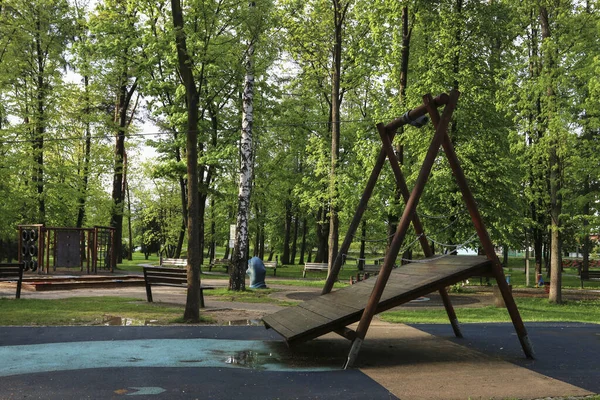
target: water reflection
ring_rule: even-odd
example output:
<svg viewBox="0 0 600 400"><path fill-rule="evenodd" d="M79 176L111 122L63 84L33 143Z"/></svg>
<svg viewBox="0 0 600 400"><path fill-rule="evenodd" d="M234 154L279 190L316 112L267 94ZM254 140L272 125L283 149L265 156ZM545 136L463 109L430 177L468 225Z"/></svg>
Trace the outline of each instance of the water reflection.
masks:
<svg viewBox="0 0 600 400"><path fill-rule="evenodd" d="M102 321L102 325L107 326L138 326L157 325L159 321L154 319L150 320L144 320L115 316L105 315Z"/></svg>
<svg viewBox="0 0 600 400"><path fill-rule="evenodd" d="M236 320L228 321L227 325L232 326L263 326L263 321L260 319L244 319L240 320Z"/></svg>

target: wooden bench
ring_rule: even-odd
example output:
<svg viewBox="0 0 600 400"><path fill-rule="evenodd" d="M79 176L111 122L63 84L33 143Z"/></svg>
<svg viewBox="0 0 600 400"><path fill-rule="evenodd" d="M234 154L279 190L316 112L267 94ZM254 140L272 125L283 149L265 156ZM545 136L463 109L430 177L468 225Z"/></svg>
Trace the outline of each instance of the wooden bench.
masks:
<svg viewBox="0 0 600 400"><path fill-rule="evenodd" d="M583 271L580 273L581 285L582 290L584 287L584 280L593 280L600 279L600 270L590 270L586 272Z"/></svg>
<svg viewBox="0 0 600 400"><path fill-rule="evenodd" d="M187 270L178 268L154 267L150 267L144 266L143 269L148 303L149 302L153 302L151 286L164 286L177 287L187 289ZM200 286L200 307L205 308L203 293L204 290L214 289L214 287L206 286Z"/></svg>
<svg viewBox="0 0 600 400"><path fill-rule="evenodd" d="M226 272L229 272L229 267L231 263L231 260L229 259L214 259L210 262L209 267L209 271L212 271L212 268L216 266L224 266L226 270Z"/></svg>
<svg viewBox="0 0 600 400"><path fill-rule="evenodd" d="M367 273L371 275L373 275L378 274L381 268L381 265L379 264L365 264L363 265L363 269L361 272L366 274Z"/></svg>
<svg viewBox="0 0 600 400"><path fill-rule="evenodd" d="M0 281L16 281L16 298L18 299L20 298L24 266L22 263L10 263L8 264L0 264Z"/></svg>
<svg viewBox="0 0 600 400"><path fill-rule="evenodd" d="M306 276L306 272L309 271L323 271L327 272L328 270L328 264L326 263L310 263L306 262L304 267L303 274L303 278L307 277Z"/></svg>
<svg viewBox="0 0 600 400"><path fill-rule="evenodd" d="M267 268L272 268L273 270L273 276L276 276L276 271L278 262L276 261L264 261L263 263L266 269Z"/></svg>

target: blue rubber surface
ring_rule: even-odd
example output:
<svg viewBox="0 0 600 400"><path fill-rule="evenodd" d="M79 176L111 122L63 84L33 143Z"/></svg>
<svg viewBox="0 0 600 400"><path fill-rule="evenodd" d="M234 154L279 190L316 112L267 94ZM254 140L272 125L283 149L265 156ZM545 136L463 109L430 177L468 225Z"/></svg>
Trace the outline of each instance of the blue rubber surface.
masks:
<svg viewBox="0 0 600 400"><path fill-rule="evenodd" d="M455 338L449 325L433 324L416 324L411 326L428 333L480 351L485 354L492 355L539 373L571 384L585 389L595 393L600 393L600 325L596 324L570 323L526 323L526 328L534 349L536 360L530 360L525 357L512 323L504 323L484 324L461 324L464 339Z"/></svg>
<svg viewBox="0 0 600 400"><path fill-rule="evenodd" d="M351 400L368 399L397 399L386 389L358 370L341 370L338 360L293 354L280 339L278 335L262 327L179 326L171 327L0 327L0 398L61 399L113 399L136 395L140 398L161 399L321 399L343 398Z"/></svg>

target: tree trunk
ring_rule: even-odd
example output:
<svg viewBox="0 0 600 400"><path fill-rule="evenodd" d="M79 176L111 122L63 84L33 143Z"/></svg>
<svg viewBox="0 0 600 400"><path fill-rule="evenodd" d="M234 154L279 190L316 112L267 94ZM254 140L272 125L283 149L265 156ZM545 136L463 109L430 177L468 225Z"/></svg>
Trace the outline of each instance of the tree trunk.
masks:
<svg viewBox="0 0 600 400"><path fill-rule="evenodd" d="M367 233L367 227L366 220L363 219L361 222L361 235L360 248L358 260L358 269L360 270L364 270L365 260L365 256L366 242L365 238Z"/></svg>
<svg viewBox="0 0 600 400"><path fill-rule="evenodd" d="M46 83L44 77L44 59L42 45L42 40L40 36L41 28L39 13L36 19L36 28L35 39L37 63L37 96L36 100L37 116L35 123L35 136L33 142L33 147L34 159L36 167L33 177L33 181L36 186L38 205L38 211L39 215L37 221L42 224L46 224L44 185L44 136L46 129L46 118L45 114L46 98Z"/></svg>
<svg viewBox="0 0 600 400"><path fill-rule="evenodd" d="M245 289L245 273L247 268L248 234L248 223L250 208L250 203L253 169L253 154L252 138L253 116L254 72L253 58L254 48L254 37L248 45L245 61L245 66L246 72L242 97L242 135L240 147L241 159L239 176L240 176L238 200L238 210L236 226L236 237L233 254L229 285L230 290L240 291ZM254 7L254 3L251 3L251 7Z"/></svg>
<svg viewBox="0 0 600 400"><path fill-rule="evenodd" d="M290 264L294 265L295 263L297 248L297 243L299 224L299 219L297 215L293 216L294 222L294 226L292 239L291 252L291 260Z"/></svg>
<svg viewBox="0 0 600 400"><path fill-rule="evenodd" d="M84 111L86 120L85 125L85 142L82 178L82 185L78 203L78 214L76 227L82 228L85 220L85 208L88 189L88 184L90 169L91 141L91 127L89 119L90 110L89 87L89 76L85 75L84 78L84 98L85 104Z"/></svg>
<svg viewBox="0 0 600 400"><path fill-rule="evenodd" d="M182 215L181 228L178 236L177 249L176 247L175 257L180 259L184 241L185 237L185 233L188 222L188 215L187 204L188 200L187 195L187 180L183 176L179 176L180 199L181 205L181 217ZM179 149L176 149L176 160L178 163L181 161L181 157L179 153Z"/></svg>
<svg viewBox="0 0 600 400"><path fill-rule="evenodd" d="M307 224L307 220L308 219L304 218L302 224L302 236L301 243L300 256L299 265L303 265L305 263L304 259L304 255L306 251L306 242L307 228L308 228Z"/></svg>
<svg viewBox="0 0 600 400"><path fill-rule="evenodd" d="M317 252L314 258L314 262L322 263L323 262L327 262L328 252L328 240L326 228L328 224L326 217L327 213L323 205L318 209L316 230L317 238Z"/></svg>
<svg viewBox="0 0 600 400"><path fill-rule="evenodd" d="M132 223L131 200L129 187L127 182L125 179L125 186L127 198L128 210L128 260L132 261L133 257L133 248Z"/></svg>
<svg viewBox="0 0 600 400"><path fill-rule="evenodd" d="M282 264L286 265L290 263L290 240L291 236L292 214L292 205L290 200L286 200L285 209L284 232L284 236L283 249L281 259Z"/></svg>
<svg viewBox="0 0 600 400"><path fill-rule="evenodd" d="M258 217L260 214L260 210L259 206L255 203L255 212L257 217L256 220L256 232L254 240L254 243L253 256L258 257L262 259L260 256L260 247L261 233L260 218Z"/></svg>
<svg viewBox="0 0 600 400"><path fill-rule="evenodd" d="M342 37L344 21L349 2L343 3L339 0L332 0L334 8L334 33L332 79L331 108L331 152L330 183L329 192L330 202L329 217L330 221L329 236L328 262L330 271L337 255L339 242L339 225L338 206L337 169L339 157L340 139L340 110L342 98L340 94L341 77Z"/></svg>
<svg viewBox="0 0 600 400"><path fill-rule="evenodd" d="M558 137L559 132L548 132L552 139L549 143L550 195L550 215L551 219L550 232L550 286L549 301L553 303L562 303L562 295L561 291L562 281L562 274L560 262L561 257L560 222L560 215L562 207L562 201L560 192L561 188L561 162L559 158L558 151L559 142ZM547 103L548 101L546 127L550 126L549 122L554 116L554 109L555 95L553 77L553 70L555 64L553 50L546 49L543 55L545 66L545 71L548 84L547 89ZM548 10L544 6L540 6L540 19L543 43L551 40L551 34Z"/></svg>
<svg viewBox="0 0 600 400"><path fill-rule="evenodd" d="M128 110L131 99L137 87L137 81L133 84L131 88L127 90L127 84L128 78L127 71L127 67L125 64L121 77L121 85L119 91L117 106L115 113L115 122L117 126L116 139L114 154L114 167L112 196L113 204L111 216L111 226L115 228L113 256L113 265L122 262L122 243L123 225L124 203L123 181L125 150L125 133L128 123Z"/></svg>
<svg viewBox="0 0 600 400"><path fill-rule="evenodd" d="M584 233L582 246L582 250L583 260L580 269L579 273L587 274L589 271L589 256L591 245L589 228L590 206L590 201L586 200L583 207L583 227ZM584 180L584 195L587 199L590 192L590 175L586 174Z"/></svg>
<svg viewBox="0 0 600 400"><path fill-rule="evenodd" d="M211 226L210 230L211 234L211 244L209 252L209 261L215 259L216 251L216 238L215 240L216 230L215 213L214 209L215 205L214 197L215 196L211 197Z"/></svg>
<svg viewBox="0 0 600 400"><path fill-rule="evenodd" d="M184 319L191 322L199 322L200 316L199 310L200 304L200 261L201 257L199 219L198 168L198 129L198 93L194 79L191 61L187 51L184 23L180 0L171 0L173 21L175 29L175 38L180 72L186 92L187 110L187 136L186 145L188 188L188 254L187 277L187 294Z"/></svg>

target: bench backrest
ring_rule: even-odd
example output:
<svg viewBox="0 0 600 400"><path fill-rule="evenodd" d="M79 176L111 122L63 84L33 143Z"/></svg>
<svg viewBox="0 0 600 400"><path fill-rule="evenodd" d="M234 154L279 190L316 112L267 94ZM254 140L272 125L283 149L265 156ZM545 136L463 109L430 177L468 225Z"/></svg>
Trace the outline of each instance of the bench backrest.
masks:
<svg viewBox="0 0 600 400"><path fill-rule="evenodd" d="M581 279L588 280L586 279L594 278L592 279L600 278L600 271L593 271L589 270L591 271L585 271L587 272L582 271L580 275Z"/></svg>
<svg viewBox="0 0 600 400"><path fill-rule="evenodd" d="M263 263L265 267L270 268L275 268L279 265L277 265L277 261L264 261Z"/></svg>
<svg viewBox="0 0 600 400"><path fill-rule="evenodd" d="M161 259L161 265L169 265L185 267L187 266L187 259L173 258L165 258Z"/></svg>
<svg viewBox="0 0 600 400"><path fill-rule="evenodd" d="M312 268L328 268L328 264L326 263L307 263L309 262L305 263L305 267Z"/></svg>
<svg viewBox="0 0 600 400"><path fill-rule="evenodd" d="M377 273L380 271L381 267L381 265L373 264L366 264L364 265L363 266L363 272L373 273Z"/></svg>
<svg viewBox="0 0 600 400"><path fill-rule="evenodd" d="M16 279L21 280L23 275L23 264L15 263L9 264L0 264L0 279L6 280L9 279Z"/></svg>
<svg viewBox="0 0 600 400"><path fill-rule="evenodd" d="M182 284L187 283L187 271L184 269L173 268L153 267L143 267L144 277L147 283L161 283Z"/></svg>

